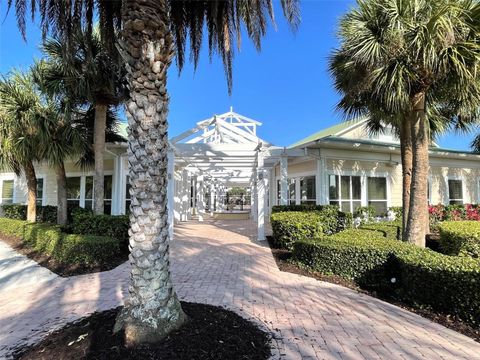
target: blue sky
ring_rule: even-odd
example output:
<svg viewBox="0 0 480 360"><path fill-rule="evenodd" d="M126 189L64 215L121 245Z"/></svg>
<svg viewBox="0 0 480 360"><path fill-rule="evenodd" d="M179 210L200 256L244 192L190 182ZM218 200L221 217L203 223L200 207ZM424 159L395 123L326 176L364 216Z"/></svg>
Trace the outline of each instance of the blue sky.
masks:
<svg viewBox="0 0 480 360"><path fill-rule="evenodd" d="M194 72L193 67L187 63L180 75L174 64L170 70L168 84L171 100L169 118L171 137L192 127L196 122L216 114L225 113L232 105L235 111L264 123L258 130L259 136L277 145L286 146L314 132L342 121L344 116L334 109L338 99L327 70L329 54L337 44L336 29L339 18L356 3L349 0L304 0L301 4L302 21L299 30L293 35L282 17L280 6L276 3L277 31L271 27L263 42L262 50L259 54L244 36L241 51L235 54L233 78L234 84L232 95L228 95L222 63L217 57L210 63L207 51L204 47L198 70ZM17 29L13 10L6 16L6 1L0 1L0 73L7 73L12 67L27 68L35 57L41 57L38 47L41 38L37 25L29 23L26 43L23 41ZM439 140L440 145L447 148L468 149L472 136L445 134Z"/></svg>

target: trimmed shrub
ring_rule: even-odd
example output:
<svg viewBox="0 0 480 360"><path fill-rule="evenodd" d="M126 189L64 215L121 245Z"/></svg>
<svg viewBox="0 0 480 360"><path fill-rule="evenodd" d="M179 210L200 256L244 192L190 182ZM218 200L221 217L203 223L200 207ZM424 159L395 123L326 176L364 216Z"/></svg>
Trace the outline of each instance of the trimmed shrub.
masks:
<svg viewBox="0 0 480 360"><path fill-rule="evenodd" d="M271 214L271 223L275 245L282 248L291 249L294 242L306 238L313 238L322 235L322 224L321 222L322 218L318 212L314 211L312 212L282 212Z"/></svg>
<svg viewBox="0 0 480 360"><path fill-rule="evenodd" d="M447 221L439 224L440 239L439 240L441 252L448 255L465 256L469 256L475 258L480 258L480 222L476 221Z"/></svg>
<svg viewBox="0 0 480 360"><path fill-rule="evenodd" d="M390 222L369 223L361 226L360 229L374 231L380 233L381 236L393 240L401 240L401 223L396 221Z"/></svg>
<svg viewBox="0 0 480 360"><path fill-rule="evenodd" d="M116 216L110 215L97 215L90 211L80 208L72 211L72 219L70 227L70 231L75 234L94 235L105 236L119 240L122 248L128 251L128 245L129 237L128 233L129 225L129 217L126 215L120 215Z"/></svg>
<svg viewBox="0 0 480 360"><path fill-rule="evenodd" d="M426 305L438 311L455 315L480 329L480 264L471 258L446 256L432 251L419 251L395 255L399 269L399 288L397 292L403 300L412 304Z"/></svg>
<svg viewBox="0 0 480 360"><path fill-rule="evenodd" d="M480 263L474 259L444 255L403 242L390 240L381 237L374 238L371 231L353 230L317 239L297 241L293 246L293 260L321 273L337 275L357 282L361 287L381 292L387 296L399 298L409 304L427 306L435 310L457 316L475 326L480 326Z"/></svg>
<svg viewBox="0 0 480 360"><path fill-rule="evenodd" d="M278 205L272 207L272 215L276 213L285 212L316 212L320 215L324 234L332 234L352 227L353 218L351 213L340 211L338 206L334 205L321 205L306 204L302 205Z"/></svg>
<svg viewBox="0 0 480 360"><path fill-rule="evenodd" d="M373 284L378 281L379 276L378 271L382 272L382 268L389 260L393 254L397 252L408 251L414 246L403 242L389 240L380 236L375 238L375 232L358 230L349 230L347 235L340 233L333 236L329 236L318 239L301 241L297 242L293 245L293 260L300 262L316 271L328 274L337 275L367 285Z"/></svg>
<svg viewBox="0 0 480 360"><path fill-rule="evenodd" d="M393 212L395 216L395 220L401 220L403 216L403 207L399 206L393 206L395 207L390 207L388 210Z"/></svg>
<svg viewBox="0 0 480 360"><path fill-rule="evenodd" d="M27 214L27 205L19 204L6 204L2 206L3 216L10 219L26 220ZM57 207L48 205L46 206L37 206L36 208L37 214L36 218L37 222L56 223L57 219Z"/></svg>
<svg viewBox="0 0 480 360"><path fill-rule="evenodd" d="M59 226L38 223L32 224L25 221L0 218L0 234L19 237L30 247L47 255L63 263L88 264L93 264L106 262L118 258L121 254L118 240L104 236L99 236L66 234L62 233Z"/></svg>

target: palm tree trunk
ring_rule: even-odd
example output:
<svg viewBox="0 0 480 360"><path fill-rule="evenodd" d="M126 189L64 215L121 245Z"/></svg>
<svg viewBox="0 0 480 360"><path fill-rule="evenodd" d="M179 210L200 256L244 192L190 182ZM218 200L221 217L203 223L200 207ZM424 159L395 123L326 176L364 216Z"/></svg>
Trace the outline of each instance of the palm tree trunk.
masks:
<svg viewBox="0 0 480 360"><path fill-rule="evenodd" d="M412 172L412 163L413 159L412 148L412 142L411 127L412 119L410 114L403 119L400 129L400 143L401 151L402 173L402 185L403 189L402 196L402 205L403 209L402 224L402 239L406 241L406 232L410 203L410 192Z"/></svg>
<svg viewBox="0 0 480 360"><path fill-rule="evenodd" d="M94 136L94 152L95 164L94 187L94 212L97 214L104 214L104 162L105 140L106 119L107 107L105 104L97 103L95 107Z"/></svg>
<svg viewBox="0 0 480 360"><path fill-rule="evenodd" d="M24 167L25 174L27 186L27 222L36 222L36 205L37 195L36 197L37 189L37 181L34 167L32 162L27 162Z"/></svg>
<svg viewBox="0 0 480 360"><path fill-rule="evenodd" d="M428 220L427 192L429 161L428 157L429 143L429 125L426 117L425 108L425 93L417 93L413 98L412 140L413 146L412 176L409 213L407 222L406 237L408 241L425 248L426 224Z"/></svg>
<svg viewBox="0 0 480 360"><path fill-rule="evenodd" d="M57 193L57 224L62 225L67 225L67 196L66 177L65 168L63 162L62 162L56 166Z"/></svg>
<svg viewBox="0 0 480 360"><path fill-rule="evenodd" d="M169 98L166 90L167 70L172 61L173 51L172 37L169 31L166 1L150 0L138 1L128 0L124 2L123 13L124 26L121 36L122 54L125 58L130 96L126 104L127 115L129 124L128 137L129 172L131 188L130 240L131 252L130 261L132 266L129 290L129 297L117 320L114 331L125 329L126 344L131 346L136 344L156 342L183 324L186 318L173 288L169 267L169 239L167 205L167 150L168 146L167 119Z"/></svg>

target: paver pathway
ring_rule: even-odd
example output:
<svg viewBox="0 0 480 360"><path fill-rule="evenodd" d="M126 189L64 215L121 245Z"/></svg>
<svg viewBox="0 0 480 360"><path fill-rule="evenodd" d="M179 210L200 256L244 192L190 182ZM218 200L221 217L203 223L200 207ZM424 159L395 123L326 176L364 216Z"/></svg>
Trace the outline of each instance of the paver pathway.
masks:
<svg viewBox="0 0 480 360"><path fill-rule="evenodd" d="M177 292L181 299L225 306L262 324L273 332L278 346L273 358L297 359L480 359L480 344L462 335L394 306L339 286L292 274L279 271L268 247L254 241L255 229L251 221L207 221L203 223L188 222L177 225L175 232L176 239L172 244L172 273ZM19 342L34 342L48 330L97 309L103 310L120 304L125 290L129 267L125 264L109 272L69 278L47 277L37 284L30 282L3 289L0 280L0 358L5 355L8 347Z"/></svg>

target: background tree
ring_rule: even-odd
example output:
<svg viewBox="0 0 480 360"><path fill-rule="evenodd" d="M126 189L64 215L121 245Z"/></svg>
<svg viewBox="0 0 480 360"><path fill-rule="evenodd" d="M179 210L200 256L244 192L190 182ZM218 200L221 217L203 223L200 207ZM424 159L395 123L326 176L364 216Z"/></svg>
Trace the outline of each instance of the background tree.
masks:
<svg viewBox="0 0 480 360"><path fill-rule="evenodd" d="M0 167L12 170L19 176L22 171L25 175L27 187L27 221L36 222L36 203L37 181L33 163L40 160L40 155L38 150L43 144L42 132L38 131L39 125L48 115L48 109L44 106L38 93L34 91L34 84L30 75L15 71L7 78L3 77L0 82Z"/></svg>
<svg viewBox="0 0 480 360"><path fill-rule="evenodd" d="M185 317L172 286L168 264L168 225L166 188L167 182L168 113L167 72L174 55L179 69L184 65L187 40L192 61L197 65L204 36L208 39L210 54L218 53L222 57L230 90L232 82L232 63L235 44L240 45L242 25L258 50L266 31L269 18L273 20L273 5L271 0L247 1L234 0L216 1L128 0L112 2L106 0L65 2L53 0L30 0L31 13L36 14L36 7L39 3L42 28L45 36L50 30L60 34L67 43L71 43L75 32L85 26L87 34L92 32L94 15L98 16L100 33L106 48L112 50L116 41L115 32L120 29L118 44L125 66L129 94L126 106L129 125L128 134L129 175L131 188L130 235L132 273L128 299L117 321L116 330L124 328L127 344L156 341L183 324ZM298 0L281 0L283 11L289 23L295 28L299 19ZM14 4L20 30L25 37L25 25L26 5L25 0L12 0L9 5Z"/></svg>
<svg viewBox="0 0 480 360"><path fill-rule="evenodd" d="M407 160L408 156L403 154L408 147L408 132L411 138L412 168L409 203L405 234L406 240L425 246L425 234L428 217L427 206L428 150L431 139L428 113L434 114L441 109L442 116L458 120L458 124L465 124L467 120L474 120L470 111L478 106L480 89L478 85L476 68L479 62L478 34L478 2L443 0L433 2L424 0L399 2L394 0L371 1L358 1L358 6L342 18L340 25L341 46L334 56L331 67L339 90L345 89L346 77L356 71L355 81L351 81L352 90L345 96L343 105L375 103L375 110L394 118L401 117L400 132L403 160ZM408 172L409 164L403 163L404 170Z"/></svg>
<svg viewBox="0 0 480 360"><path fill-rule="evenodd" d="M93 124L93 149L95 163L94 188L94 212L98 214L104 214L104 169L105 135L107 129L107 115L109 107L119 104L123 95L121 76L121 67L118 61L118 55L114 47L107 49L101 40L100 32L96 29L90 31L80 28L72 33L70 42L62 41L60 37L46 39L43 43L41 48L46 57L47 64L44 69L45 86L44 90L51 94L64 93L64 101L67 107L75 108L79 105L93 105L95 120Z"/></svg>

